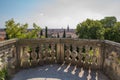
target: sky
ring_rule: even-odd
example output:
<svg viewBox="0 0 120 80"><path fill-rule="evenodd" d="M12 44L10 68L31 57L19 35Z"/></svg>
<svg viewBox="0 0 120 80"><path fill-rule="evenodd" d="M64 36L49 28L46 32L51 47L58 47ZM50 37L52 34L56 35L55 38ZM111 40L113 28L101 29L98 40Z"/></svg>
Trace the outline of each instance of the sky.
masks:
<svg viewBox="0 0 120 80"><path fill-rule="evenodd" d="M120 0L0 0L0 28L5 28L5 22L13 18L17 24L17 22L18 22L22 24L28 23L29 24L29 28L32 28L32 24L35 23L41 27L41 28L45 28L45 26L48 26L48 28L67 28L68 24L71 29L76 28L76 25L81 22L86 20L88 18L96 20L97 18L98 20L102 19L107 16L115 16L119 22L120 20Z"/></svg>

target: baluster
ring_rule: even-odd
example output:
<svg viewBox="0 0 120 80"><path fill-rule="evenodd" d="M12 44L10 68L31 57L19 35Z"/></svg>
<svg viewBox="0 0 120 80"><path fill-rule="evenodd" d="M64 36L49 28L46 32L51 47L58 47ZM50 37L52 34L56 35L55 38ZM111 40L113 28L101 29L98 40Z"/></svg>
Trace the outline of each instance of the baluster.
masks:
<svg viewBox="0 0 120 80"><path fill-rule="evenodd" d="M104 68L108 69L107 68L109 65L110 67L110 62L108 53L109 53L108 49L105 49L105 57ZM107 47L108 47L108 46L107 45Z"/></svg>
<svg viewBox="0 0 120 80"><path fill-rule="evenodd" d="M78 65L81 66L82 66L83 60L82 59L83 57L82 48L83 50L82 46L79 46L79 50L78 57Z"/></svg>
<svg viewBox="0 0 120 80"><path fill-rule="evenodd" d="M37 54L35 50L36 50L36 46L32 46L31 58L32 58L31 62L32 66L36 66L37 64Z"/></svg>
<svg viewBox="0 0 120 80"><path fill-rule="evenodd" d="M77 59L76 61L77 54L76 47L74 44L72 48L73 48L73 50L71 55L72 59L72 64L76 64Z"/></svg>
<svg viewBox="0 0 120 80"><path fill-rule="evenodd" d="M32 60L36 60L37 58L37 53L35 52L36 48L37 47L32 47L32 51L31 54Z"/></svg>
<svg viewBox="0 0 120 80"><path fill-rule="evenodd" d="M56 54L55 48L55 44L52 44L51 47L51 59L52 63L55 62L56 58L55 56Z"/></svg>
<svg viewBox="0 0 120 80"><path fill-rule="evenodd" d="M44 55L44 59L45 63L49 63L50 57L49 44L45 44L45 50L43 54Z"/></svg>
<svg viewBox="0 0 120 80"><path fill-rule="evenodd" d="M97 60L96 55L96 51L95 47L93 47L93 51L92 62L94 64L96 64L96 58Z"/></svg>
<svg viewBox="0 0 120 80"><path fill-rule="evenodd" d="M100 59L103 59L102 55L102 51L100 46L99 45L96 49L96 59L97 57L96 63L98 68L100 68L102 64L102 60ZM111 50L113 49L112 47Z"/></svg>
<svg viewBox="0 0 120 80"><path fill-rule="evenodd" d="M43 45L40 44L39 47L39 53L38 51L39 59L39 65L43 65L44 63L42 50L43 49Z"/></svg>
<svg viewBox="0 0 120 80"><path fill-rule="evenodd" d="M85 61L84 65L87 69L89 66L90 56L89 51L90 53L90 48L87 44L85 47Z"/></svg>
<svg viewBox="0 0 120 80"><path fill-rule="evenodd" d="M117 69L116 70L118 74L120 74L120 55L118 55L117 62L116 62L117 63ZM119 51L119 50L118 50ZM118 53L119 53L119 52Z"/></svg>
<svg viewBox="0 0 120 80"><path fill-rule="evenodd" d="M22 47L22 53L21 57L22 55L21 60L21 67L25 68L29 68L30 64L29 62L28 62L30 58L30 54L27 49L30 47L25 46L27 47Z"/></svg>
<svg viewBox="0 0 120 80"><path fill-rule="evenodd" d="M91 66L92 62L93 50L93 46L89 45L88 49L90 50L88 52L89 58L88 64Z"/></svg>
<svg viewBox="0 0 120 80"><path fill-rule="evenodd" d="M97 59L97 53L95 45L93 48L93 52L92 61L92 66L95 68L93 69L97 69L98 65L97 67L98 63L97 65L97 61L98 57Z"/></svg>
<svg viewBox="0 0 120 80"><path fill-rule="evenodd" d="M65 56L66 63L70 63L71 61L70 55L71 57L70 45L66 45L66 49L67 49L65 52L65 54L66 58Z"/></svg>
<svg viewBox="0 0 120 80"><path fill-rule="evenodd" d="M85 63L88 63L89 59L89 46L87 44L85 47L85 55L86 53L85 58Z"/></svg>
<svg viewBox="0 0 120 80"><path fill-rule="evenodd" d="M1 50L0 55L0 71L3 67L3 54Z"/></svg>
<svg viewBox="0 0 120 80"><path fill-rule="evenodd" d="M16 56L16 50L15 46L12 46L12 56L15 60Z"/></svg>
<svg viewBox="0 0 120 80"><path fill-rule="evenodd" d="M0 69L5 68L6 68L7 64L7 56L5 55L5 51L3 49L0 53Z"/></svg>
<svg viewBox="0 0 120 80"><path fill-rule="evenodd" d="M13 64L16 68L17 65L16 56L16 49L14 45L13 47L13 52L12 50L13 55L12 53L13 60Z"/></svg>
<svg viewBox="0 0 120 80"><path fill-rule="evenodd" d="M43 55L43 59L45 62L46 58L46 46L47 45L43 44L43 50L42 48Z"/></svg>
<svg viewBox="0 0 120 80"><path fill-rule="evenodd" d="M16 59L14 55L15 54L14 51L15 49L13 45L9 50L8 52L7 61L7 66L8 74L10 75L15 73L16 72L15 67L16 69Z"/></svg>
<svg viewBox="0 0 120 80"><path fill-rule="evenodd" d="M4 58L3 62L4 60L4 65L7 66L8 60L8 55L9 51L5 51L5 50L4 48L3 55L4 53L3 60Z"/></svg>

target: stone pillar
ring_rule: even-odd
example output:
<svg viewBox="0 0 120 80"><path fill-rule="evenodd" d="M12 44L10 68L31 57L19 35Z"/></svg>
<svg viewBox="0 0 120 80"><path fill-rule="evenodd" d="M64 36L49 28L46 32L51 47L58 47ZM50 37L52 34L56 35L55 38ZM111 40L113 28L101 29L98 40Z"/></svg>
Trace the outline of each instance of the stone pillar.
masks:
<svg viewBox="0 0 120 80"><path fill-rule="evenodd" d="M60 57L61 62L64 62L64 51L65 53L64 48L64 44L61 44L61 48Z"/></svg>
<svg viewBox="0 0 120 80"><path fill-rule="evenodd" d="M31 66L33 67L38 65L37 58L37 54L35 50L36 50L36 46L32 45L31 58L32 58L31 61Z"/></svg>
<svg viewBox="0 0 120 80"><path fill-rule="evenodd" d="M16 66L18 70L21 66L21 59L22 51L22 47L21 46L17 44L16 47Z"/></svg>
<svg viewBox="0 0 120 80"><path fill-rule="evenodd" d="M55 48L55 44L51 44L51 55L50 53L51 57L51 63L55 63L56 61L55 62L56 59L56 55L55 57L56 53Z"/></svg>
<svg viewBox="0 0 120 80"><path fill-rule="evenodd" d="M102 69L102 66L103 58L102 55L103 57L102 53L103 55L101 45L100 45L96 48L97 58L97 67L98 69Z"/></svg>
<svg viewBox="0 0 120 80"><path fill-rule="evenodd" d="M38 63L39 65L43 65L44 64L43 55L43 45L40 44L39 46L39 50L38 55L39 56Z"/></svg>
<svg viewBox="0 0 120 80"><path fill-rule="evenodd" d="M60 63L61 62L60 59L61 48L61 44L59 43L57 43L57 62Z"/></svg>

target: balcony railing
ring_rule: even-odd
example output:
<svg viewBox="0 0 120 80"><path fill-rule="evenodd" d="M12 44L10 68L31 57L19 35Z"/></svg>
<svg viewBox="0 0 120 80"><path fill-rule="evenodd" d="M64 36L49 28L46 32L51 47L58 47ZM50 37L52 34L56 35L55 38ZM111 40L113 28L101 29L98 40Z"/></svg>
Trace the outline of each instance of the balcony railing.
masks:
<svg viewBox="0 0 120 80"><path fill-rule="evenodd" d="M0 43L0 68L7 67L9 75L11 75L15 73L17 71L23 68L28 68L42 65L47 64L49 64L54 63L52 64L59 63L57 64L63 63L63 62L67 64L69 63L72 65L76 65L79 67L89 68L90 67L92 69L97 69L102 71L110 78L114 80L119 80L120 76L120 44L115 42L104 40L96 40L78 39L58 39L50 38L52 39L46 38L48 39L14 39L1 42Z"/></svg>

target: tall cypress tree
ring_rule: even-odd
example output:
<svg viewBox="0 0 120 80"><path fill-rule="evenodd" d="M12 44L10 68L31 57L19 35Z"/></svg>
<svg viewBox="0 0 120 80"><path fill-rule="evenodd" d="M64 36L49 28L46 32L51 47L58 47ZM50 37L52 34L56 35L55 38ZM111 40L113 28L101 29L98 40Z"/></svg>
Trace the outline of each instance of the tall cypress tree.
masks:
<svg viewBox="0 0 120 80"><path fill-rule="evenodd" d="M48 30L47 25L45 28L45 37L48 38L48 32L47 34Z"/></svg>
<svg viewBox="0 0 120 80"><path fill-rule="evenodd" d="M64 28L63 37L64 38L66 38L66 32Z"/></svg>
<svg viewBox="0 0 120 80"><path fill-rule="evenodd" d="M57 34L57 38L59 38L60 37L58 32Z"/></svg>
<svg viewBox="0 0 120 80"><path fill-rule="evenodd" d="M43 36L43 30L41 28L40 36Z"/></svg>

